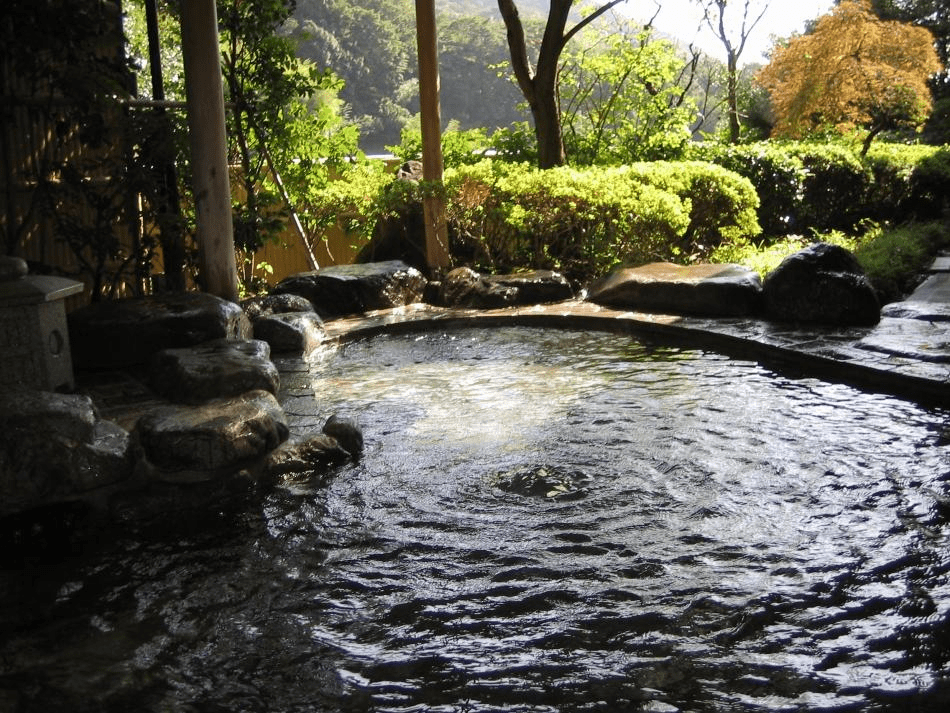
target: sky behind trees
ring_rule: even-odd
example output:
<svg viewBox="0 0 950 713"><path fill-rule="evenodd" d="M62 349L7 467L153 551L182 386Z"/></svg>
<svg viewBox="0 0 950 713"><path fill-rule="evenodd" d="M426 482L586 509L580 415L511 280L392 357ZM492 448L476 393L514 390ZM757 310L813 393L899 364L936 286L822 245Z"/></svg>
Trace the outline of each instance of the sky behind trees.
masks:
<svg viewBox="0 0 950 713"><path fill-rule="evenodd" d="M802 33L807 21L829 12L833 6L832 0L753 0L749 15L754 19L764 6L768 5L764 16L750 36L739 64L767 62L763 54L772 47L771 36L787 37L794 33ZM722 45L702 22L702 11L695 0L657 0L662 6L654 25L659 31L672 36L685 44L695 42L700 48L717 58L722 51ZM638 20L648 20L655 10L655 0L631 0L619 6L621 12ZM733 24L727 29L737 38L741 19L742 2L736 2L727 11Z"/></svg>

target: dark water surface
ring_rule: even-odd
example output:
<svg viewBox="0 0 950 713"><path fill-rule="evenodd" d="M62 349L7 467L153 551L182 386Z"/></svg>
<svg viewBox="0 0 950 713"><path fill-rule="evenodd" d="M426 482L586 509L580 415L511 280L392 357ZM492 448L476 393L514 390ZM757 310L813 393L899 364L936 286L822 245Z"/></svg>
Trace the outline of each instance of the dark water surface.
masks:
<svg viewBox="0 0 950 713"><path fill-rule="evenodd" d="M512 328L379 338L347 345L284 374L284 408L301 429L338 410L361 422L368 444L363 460L338 470L327 485L308 478L285 483L242 512L208 520L207 527L144 537L124 535L79 557L26 570L0 572L0 709L93 711L644 711L945 710L950 704L950 458L946 413L812 379L791 380L749 363L693 351L647 347L624 336ZM522 493L504 489L520 478L541 485Z"/></svg>

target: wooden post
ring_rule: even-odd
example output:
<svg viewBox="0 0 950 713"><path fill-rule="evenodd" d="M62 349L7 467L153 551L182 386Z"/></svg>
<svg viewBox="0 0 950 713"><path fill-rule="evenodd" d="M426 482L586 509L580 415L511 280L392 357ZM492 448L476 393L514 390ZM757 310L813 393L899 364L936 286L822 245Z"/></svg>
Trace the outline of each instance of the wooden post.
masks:
<svg viewBox="0 0 950 713"><path fill-rule="evenodd" d="M225 112L215 0L189 0L180 3L181 17L182 50L186 77L186 96L199 251L200 280L205 291L231 301L238 302L238 284L233 236L230 183L227 159Z"/></svg>
<svg viewBox="0 0 950 713"><path fill-rule="evenodd" d="M441 124L439 100L439 74L434 0L415 0L416 16L422 140L423 148L423 180L431 187L440 186L443 176L443 160L441 148ZM430 272L434 274L451 265L449 253L444 201L440 195L427 194L423 200L426 235L426 259Z"/></svg>

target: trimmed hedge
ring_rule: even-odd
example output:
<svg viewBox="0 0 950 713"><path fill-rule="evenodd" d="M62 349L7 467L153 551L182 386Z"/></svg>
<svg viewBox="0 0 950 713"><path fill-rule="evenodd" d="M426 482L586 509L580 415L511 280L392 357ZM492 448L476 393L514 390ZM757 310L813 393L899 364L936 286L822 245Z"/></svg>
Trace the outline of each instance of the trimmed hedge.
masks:
<svg viewBox="0 0 950 713"><path fill-rule="evenodd" d="M758 201L750 182L720 167L700 162L674 163L661 162L620 167L575 169L564 167L542 171L531 166L486 160L473 166L447 170L445 180L453 254L479 268L503 273L521 268L558 269L577 282L602 274L621 263L633 264L701 255L724 239L755 235L760 231L754 217Z"/></svg>
<svg viewBox="0 0 950 713"><path fill-rule="evenodd" d="M803 142L779 142L769 141L737 146L717 144L695 144L690 151L694 157L713 162L746 177L755 187L760 199L758 218L765 235L770 237L834 230L853 232L867 219L886 222L901 222L912 219L927 220L939 217L946 208L950 189L950 151L944 147L875 143L864 160L846 145Z"/></svg>

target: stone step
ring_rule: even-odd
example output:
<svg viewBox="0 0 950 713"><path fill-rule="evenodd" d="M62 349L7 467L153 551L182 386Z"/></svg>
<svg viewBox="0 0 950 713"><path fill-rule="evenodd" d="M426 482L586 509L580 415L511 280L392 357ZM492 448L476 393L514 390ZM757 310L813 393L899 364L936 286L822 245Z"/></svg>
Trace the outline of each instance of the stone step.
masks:
<svg viewBox="0 0 950 713"><path fill-rule="evenodd" d="M935 258L928 270L931 273L941 273L950 272L950 255L942 255Z"/></svg>

